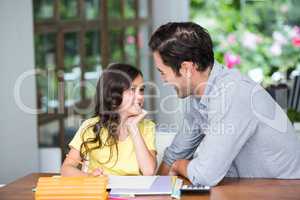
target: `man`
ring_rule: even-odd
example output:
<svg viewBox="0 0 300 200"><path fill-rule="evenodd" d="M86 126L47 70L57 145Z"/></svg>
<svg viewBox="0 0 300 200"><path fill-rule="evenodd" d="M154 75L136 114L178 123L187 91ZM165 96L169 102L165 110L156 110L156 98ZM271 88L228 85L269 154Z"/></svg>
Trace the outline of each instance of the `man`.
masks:
<svg viewBox="0 0 300 200"><path fill-rule="evenodd" d="M159 169L159 174L176 174L186 177L194 184L200 184L213 186L219 183L224 176L237 177L292 178L300 178L300 143L289 120L286 115L265 90L247 77L240 74L238 70L234 69L229 70L214 61L213 45L210 36L205 29L195 23L187 22L185 23L168 23L158 28L151 37L149 45L153 53L154 61L163 81L174 86L180 99L188 97L189 106L186 108L183 126L171 144L165 151L162 164Z"/></svg>

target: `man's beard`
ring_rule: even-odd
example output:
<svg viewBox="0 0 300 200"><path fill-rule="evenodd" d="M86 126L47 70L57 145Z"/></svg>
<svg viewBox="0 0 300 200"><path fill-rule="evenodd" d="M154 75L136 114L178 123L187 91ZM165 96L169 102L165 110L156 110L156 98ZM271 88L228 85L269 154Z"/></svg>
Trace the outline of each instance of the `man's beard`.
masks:
<svg viewBox="0 0 300 200"><path fill-rule="evenodd" d="M185 98L189 95L186 93L185 92L186 90L182 88L179 89L178 87L174 87L175 91L176 89L177 97L180 98Z"/></svg>

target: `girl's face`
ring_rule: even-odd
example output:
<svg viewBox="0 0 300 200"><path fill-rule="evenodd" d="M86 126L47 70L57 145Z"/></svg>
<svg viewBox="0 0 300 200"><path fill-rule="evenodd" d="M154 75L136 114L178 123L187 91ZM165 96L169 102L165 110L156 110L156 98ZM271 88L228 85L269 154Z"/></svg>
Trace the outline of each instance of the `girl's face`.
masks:
<svg viewBox="0 0 300 200"><path fill-rule="evenodd" d="M144 102L144 81L142 76L140 75L138 75L133 81L131 87L123 92L123 97L122 102L118 109L120 114L126 115L127 117L137 115L141 113Z"/></svg>

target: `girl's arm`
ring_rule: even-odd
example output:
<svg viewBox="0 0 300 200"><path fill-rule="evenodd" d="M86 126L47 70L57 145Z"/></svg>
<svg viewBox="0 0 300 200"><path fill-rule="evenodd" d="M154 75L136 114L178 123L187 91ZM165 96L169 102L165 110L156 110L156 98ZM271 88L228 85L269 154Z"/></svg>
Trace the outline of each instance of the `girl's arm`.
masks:
<svg viewBox="0 0 300 200"><path fill-rule="evenodd" d="M138 123L143 119L147 112L143 112L143 113L139 115L134 117L130 117L127 121L127 126L133 141L135 148L136 155L140 170L141 171L143 175L154 175L156 168L157 164L156 157L156 153L157 152L148 150L143 138L139 131L138 127Z"/></svg>
<svg viewBox="0 0 300 200"><path fill-rule="evenodd" d="M94 170L92 174L88 174L87 172L84 172L79 169L78 170L78 165L82 163L79 151L73 148L70 149L69 153L65 159L61 168L61 175L64 176L86 176L90 175L94 176L98 176L103 174L103 170L99 169Z"/></svg>
<svg viewBox="0 0 300 200"><path fill-rule="evenodd" d="M81 159L79 151L73 148L71 148L68 155L65 159L62 165L61 170L61 175L64 176L87 176L88 174L78 169L78 165L81 163Z"/></svg>
<svg viewBox="0 0 300 200"><path fill-rule="evenodd" d="M135 148L136 155L139 166L141 171L143 175L154 175L155 173L157 163L156 158L156 153L157 152L148 150L148 149L141 134L140 134L138 129L133 132L132 134L132 138Z"/></svg>

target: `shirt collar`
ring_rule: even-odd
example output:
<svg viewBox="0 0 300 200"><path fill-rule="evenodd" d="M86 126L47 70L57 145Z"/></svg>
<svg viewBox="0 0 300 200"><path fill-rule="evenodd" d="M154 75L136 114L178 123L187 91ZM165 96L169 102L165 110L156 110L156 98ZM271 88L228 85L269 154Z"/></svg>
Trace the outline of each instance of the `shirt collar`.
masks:
<svg viewBox="0 0 300 200"><path fill-rule="evenodd" d="M210 73L209 76L204 92L204 93L201 97L201 99L199 103L204 106L207 107L209 100L209 96L212 91L214 84L218 77L221 73L223 69L223 66L216 61L214 61L214 64Z"/></svg>

